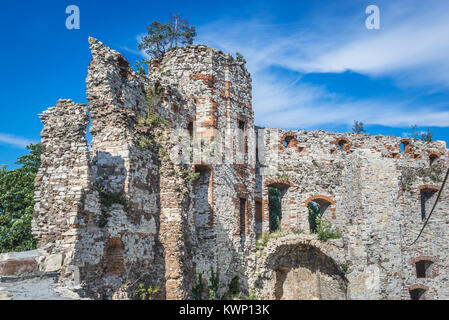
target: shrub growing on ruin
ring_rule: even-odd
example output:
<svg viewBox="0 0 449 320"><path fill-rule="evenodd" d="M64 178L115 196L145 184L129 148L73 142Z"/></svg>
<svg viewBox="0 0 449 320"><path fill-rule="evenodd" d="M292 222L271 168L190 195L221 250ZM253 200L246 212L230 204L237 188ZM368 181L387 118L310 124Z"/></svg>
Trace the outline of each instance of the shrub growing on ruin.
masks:
<svg viewBox="0 0 449 320"><path fill-rule="evenodd" d="M243 62L241 63L246 64L247 61L244 59L243 55L238 52L236 52L236 60L239 62Z"/></svg>
<svg viewBox="0 0 449 320"><path fill-rule="evenodd" d="M203 300L204 285L203 284L202 277L202 273L199 273L197 277L197 280L195 285L192 289L192 296L193 300Z"/></svg>
<svg viewBox="0 0 449 320"><path fill-rule="evenodd" d="M366 129L365 131L363 122L355 121L354 120L354 124L352 130L355 133L366 133Z"/></svg>
<svg viewBox="0 0 449 320"><path fill-rule="evenodd" d="M263 299L262 295L258 292L254 291L256 290L251 290L249 294L244 300L261 300Z"/></svg>
<svg viewBox="0 0 449 320"><path fill-rule="evenodd" d="M413 125L411 131L412 129L412 138L415 140L421 140L427 142L432 142L433 138L433 132L429 129L431 128L427 128L427 132L422 132L420 133L417 128L417 125Z"/></svg>
<svg viewBox="0 0 449 320"><path fill-rule="evenodd" d="M140 283L136 292L135 293L136 296L141 300L152 300L154 297L154 295L160 292L160 288L158 286L154 285L153 284L147 287L142 283Z"/></svg>
<svg viewBox="0 0 449 320"><path fill-rule="evenodd" d="M0 253L31 250L36 248L36 241L31 233L31 227L32 215L34 208L34 181L40 165L41 144L31 144L27 147L29 154L19 157L16 163L22 166L17 169L8 171L4 165L0 170Z"/></svg>
<svg viewBox="0 0 449 320"><path fill-rule="evenodd" d="M209 299L212 300L219 300L218 293L219 288L220 286L219 275L218 271L216 272L215 273L212 267L210 269L211 275L209 279L209 283L210 283L208 287L209 291Z"/></svg>
<svg viewBox="0 0 449 320"><path fill-rule="evenodd" d="M322 219L320 215L316 215L316 232L320 240L325 241L329 239L338 239L342 237L342 235L338 232L333 230L331 223L323 219Z"/></svg>
<svg viewBox="0 0 449 320"><path fill-rule="evenodd" d="M162 56L167 52L181 46L189 45L193 44L194 39L196 35L196 28L190 25L187 20L179 15L171 15L169 22L165 24L155 21L153 21L147 29L147 35L143 36L138 46L139 50L143 50L151 57L157 58Z"/></svg>
<svg viewBox="0 0 449 320"><path fill-rule="evenodd" d="M100 204L106 208L110 207L114 204L118 204L122 205L126 208L128 205L128 203L124 197L123 193L121 192L106 192L103 187L98 187L97 190L99 194Z"/></svg>
<svg viewBox="0 0 449 320"><path fill-rule="evenodd" d="M234 276L231 281L228 288L228 292L229 296L233 298L237 298L240 294L240 287L239 278L238 276Z"/></svg>

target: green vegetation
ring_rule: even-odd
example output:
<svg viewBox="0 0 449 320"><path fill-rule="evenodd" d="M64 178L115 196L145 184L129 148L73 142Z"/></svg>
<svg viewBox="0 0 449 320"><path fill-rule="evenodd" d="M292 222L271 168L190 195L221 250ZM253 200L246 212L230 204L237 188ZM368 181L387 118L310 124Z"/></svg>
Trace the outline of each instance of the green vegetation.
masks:
<svg viewBox="0 0 449 320"><path fill-rule="evenodd" d="M218 271L216 272L215 273L212 267L210 269L211 275L209 279L209 287L208 285L209 293L209 299L212 300L219 300L218 293L219 288L220 286L219 275Z"/></svg>
<svg viewBox="0 0 449 320"><path fill-rule="evenodd" d="M239 278L238 276L234 276L231 281L228 287L228 295L233 299L237 299L240 295L240 287Z"/></svg>
<svg viewBox="0 0 449 320"><path fill-rule="evenodd" d="M31 250L36 248L36 241L31 233L31 226L32 214L34 210L34 181L40 165L41 144L30 144L27 148L29 154L19 157L16 163L22 166L17 169L8 171L4 165L0 168L0 253Z"/></svg>
<svg viewBox="0 0 449 320"><path fill-rule="evenodd" d="M201 174L201 172L188 172L186 169L187 176L183 179L187 182L191 180L194 180L199 178Z"/></svg>
<svg viewBox="0 0 449 320"><path fill-rule="evenodd" d="M333 230L332 226L330 222L322 219L320 211L320 206L316 202L312 201L308 203L309 216L310 232L317 234L319 239L323 241L330 239L337 239L343 236L338 232Z"/></svg>
<svg viewBox="0 0 449 320"><path fill-rule="evenodd" d="M365 131L363 122L360 122L355 120L354 123L352 130L355 133L366 133L366 129Z"/></svg>
<svg viewBox="0 0 449 320"><path fill-rule="evenodd" d="M144 64L147 64L151 61L147 59L141 59L140 63L137 59L136 64L136 65L133 69L138 75L145 76L147 73L144 67Z"/></svg>
<svg viewBox="0 0 449 320"><path fill-rule="evenodd" d="M97 191L99 195L100 204L102 205L101 212L102 213L98 221L98 227L103 228L107 225L108 219L107 210L114 204L118 204L123 206L125 210L128 208L128 203L124 197L123 192L108 192L102 187L97 187Z"/></svg>
<svg viewBox="0 0 449 320"><path fill-rule="evenodd" d="M196 30L194 26L190 26L187 20L178 15L171 15L169 22L165 24L155 21L153 21L147 29L147 35L143 36L138 46L139 50L144 50L151 58L158 58L162 56L167 52L181 46L189 45L193 44L194 39L196 35Z"/></svg>
<svg viewBox="0 0 449 320"><path fill-rule="evenodd" d="M124 197L123 192L106 192L103 187L98 187L97 190L99 194L100 204L106 208L110 207L114 204L118 204L122 205L126 208L128 204Z"/></svg>
<svg viewBox="0 0 449 320"><path fill-rule="evenodd" d="M218 296L218 292L220 287L219 272L215 272L211 266L210 270L211 274L209 278L208 293L208 298L211 300L218 300L223 299ZM203 282L202 273L197 274L197 280L194 287L192 289L192 294L193 300L203 300L205 290Z"/></svg>
<svg viewBox="0 0 449 320"><path fill-rule="evenodd" d="M261 294L253 290L252 290L247 297L244 298L244 300L262 300L263 298Z"/></svg>
<svg viewBox="0 0 449 320"><path fill-rule="evenodd" d="M432 142L433 136L433 132L429 129L431 128L427 128L427 132L419 133L417 129L417 125L413 125L412 128L412 138L415 140L421 140L427 142Z"/></svg>
<svg viewBox="0 0 449 320"><path fill-rule="evenodd" d="M236 52L236 59L238 62L242 62L242 63L246 64L247 61L244 59L243 55L238 52Z"/></svg>
<svg viewBox="0 0 449 320"><path fill-rule="evenodd" d="M345 262L344 264L340 265L340 270L343 274L347 274L346 273L348 270L348 266Z"/></svg>
<svg viewBox="0 0 449 320"><path fill-rule="evenodd" d="M325 241L329 239L338 239L342 237L341 233L334 231L330 222L323 219L322 219L320 215L319 214L316 218L316 232L320 240Z"/></svg>
<svg viewBox="0 0 449 320"><path fill-rule="evenodd" d="M281 229L278 229L269 233L263 233L257 237L259 238L256 239L256 246L259 247L266 247L270 239L277 239L287 235L289 233L279 230Z"/></svg>
<svg viewBox="0 0 449 320"><path fill-rule="evenodd" d="M153 299L155 294L159 293L161 290L158 286L154 285L151 285L147 287L142 283L140 283L137 290L133 293L133 296L138 298L141 300L151 300Z"/></svg>
<svg viewBox="0 0 449 320"><path fill-rule="evenodd" d="M195 286L192 288L192 292L193 300L203 300L204 285L203 284L202 273L199 273L197 279Z"/></svg>

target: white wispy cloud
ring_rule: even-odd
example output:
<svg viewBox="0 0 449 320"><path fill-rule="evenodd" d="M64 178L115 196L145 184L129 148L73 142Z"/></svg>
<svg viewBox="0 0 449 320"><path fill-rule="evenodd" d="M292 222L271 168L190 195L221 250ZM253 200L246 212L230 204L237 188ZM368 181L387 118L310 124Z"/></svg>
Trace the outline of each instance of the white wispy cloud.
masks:
<svg viewBox="0 0 449 320"><path fill-rule="evenodd" d="M19 148L24 148L31 143L37 143L35 142L25 138L16 136L11 134L8 134L0 133L0 144L4 144Z"/></svg>
<svg viewBox="0 0 449 320"><path fill-rule="evenodd" d="M350 124L356 119L367 124L377 124L389 126L407 126L414 124L421 126L449 126L449 105L422 105L414 100L412 95L396 100L377 98L363 99L338 95L327 91L326 87L318 87L302 82L300 78L285 77L272 69L280 67L300 74L313 73L341 73L349 70L372 77L388 77L405 90L409 87L422 88L423 95L432 90L446 92L449 88L449 60L447 56L449 49L449 21L447 17L449 3L441 1L409 1L407 5L386 1L379 1L381 12L381 30L367 30L364 26L364 6L357 15L343 16L324 15L295 23L283 24L271 23L267 17L241 21L224 20L211 23L200 27L198 41L231 53L240 51L248 61L247 66L253 77L253 96L257 124L268 126L309 128L329 123L338 124Z"/></svg>

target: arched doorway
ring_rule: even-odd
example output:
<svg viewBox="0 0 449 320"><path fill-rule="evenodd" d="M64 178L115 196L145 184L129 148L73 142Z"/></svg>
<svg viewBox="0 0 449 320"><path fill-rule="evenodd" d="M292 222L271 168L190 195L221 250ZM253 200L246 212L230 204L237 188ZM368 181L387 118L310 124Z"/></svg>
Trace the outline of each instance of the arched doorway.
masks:
<svg viewBox="0 0 449 320"><path fill-rule="evenodd" d="M301 242L294 244L287 244L281 245L274 250L272 254L268 255L265 261L268 268L272 270L271 285L267 284L271 291L271 298L277 300L346 300L347 281L333 258L323 252L319 247Z"/></svg>

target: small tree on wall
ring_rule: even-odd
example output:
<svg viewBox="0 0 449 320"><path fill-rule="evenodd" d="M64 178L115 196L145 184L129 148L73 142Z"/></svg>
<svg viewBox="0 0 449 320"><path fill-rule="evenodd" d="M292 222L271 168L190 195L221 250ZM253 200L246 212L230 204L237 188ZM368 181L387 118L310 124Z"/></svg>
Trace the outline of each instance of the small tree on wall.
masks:
<svg viewBox="0 0 449 320"><path fill-rule="evenodd" d="M165 24L154 20L147 29L147 35L143 36L138 46L139 50L143 50L152 58L162 57L167 51L177 48L179 46L192 45L196 35L196 31L195 27L190 25L187 20L178 15L171 15L169 22Z"/></svg>
<svg viewBox="0 0 449 320"><path fill-rule="evenodd" d="M354 123L352 130L355 133L366 133L366 129L365 131L363 122L360 122L355 120Z"/></svg>

